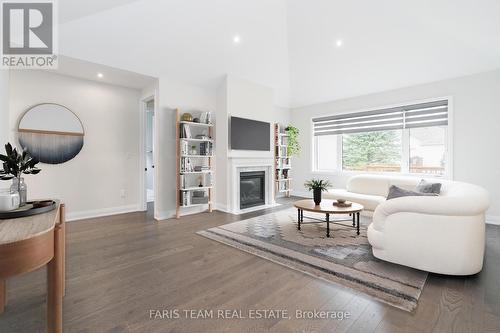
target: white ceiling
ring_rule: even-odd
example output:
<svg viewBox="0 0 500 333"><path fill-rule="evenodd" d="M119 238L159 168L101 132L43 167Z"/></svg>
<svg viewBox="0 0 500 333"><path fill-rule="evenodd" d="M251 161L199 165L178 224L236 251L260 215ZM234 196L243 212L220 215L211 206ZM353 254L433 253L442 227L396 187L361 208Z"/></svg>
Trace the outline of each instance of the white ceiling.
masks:
<svg viewBox="0 0 500 333"><path fill-rule="evenodd" d="M497 36L500 29L500 0L421 0L417 1L383 0L372 1L322 0L119 0L61 0L60 52L65 55L157 77L165 77L205 87L216 87L225 74L232 74L275 88L276 104L297 106L377 92L500 68L500 44ZM235 45L232 38L237 34L241 36L241 44ZM343 39L343 46L339 48L334 45L338 39Z"/></svg>
<svg viewBox="0 0 500 333"><path fill-rule="evenodd" d="M319 1L288 0L288 26L292 91L292 105L302 105L378 92L500 68L500 45L498 37L500 30L500 0L418 0L410 1L392 0L362 1L329 0ZM334 42L341 37L344 46L337 48Z"/></svg>
<svg viewBox="0 0 500 333"><path fill-rule="evenodd" d="M61 53L72 57L125 69L157 77L165 77L183 82L212 88L217 86L225 74L232 74L274 88L278 104L287 104L290 83L289 74L286 23L286 9L284 0L142 0L91 15L61 25L59 31L60 40L59 47ZM241 43L236 46L233 42L233 38L236 34L241 36Z"/></svg>
<svg viewBox="0 0 500 333"><path fill-rule="evenodd" d="M65 56L59 56L57 70L47 70L55 73L103 83L121 86L123 87L141 90L155 84L156 78L137 73L111 67ZM102 74L102 76L98 76L98 74Z"/></svg>
<svg viewBox="0 0 500 333"><path fill-rule="evenodd" d="M81 18L85 16L91 15L101 11L107 10L112 8L130 3L139 0L58 0L59 22L64 23Z"/></svg>

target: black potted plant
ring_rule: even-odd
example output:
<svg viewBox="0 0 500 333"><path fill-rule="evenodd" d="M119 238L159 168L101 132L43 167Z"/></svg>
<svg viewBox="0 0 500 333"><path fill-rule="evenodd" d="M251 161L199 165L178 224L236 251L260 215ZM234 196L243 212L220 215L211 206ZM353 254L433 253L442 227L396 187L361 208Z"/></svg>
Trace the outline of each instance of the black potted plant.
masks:
<svg viewBox="0 0 500 333"><path fill-rule="evenodd" d="M3 163L3 170L0 169L0 180L7 180L14 179L11 189L15 189L19 193L21 206L26 203L26 186L22 177L22 174L37 174L42 170L35 167L39 162L38 160L30 155L27 150L22 151L22 153L17 152L17 148L13 148L11 144L7 143L5 146L6 155L0 154L0 159Z"/></svg>
<svg viewBox="0 0 500 333"><path fill-rule="evenodd" d="M322 193L323 191L327 191L331 186L330 182L327 180L321 180L311 179L313 180L305 181L304 185L309 191L313 190L313 199L316 205L320 205L322 198Z"/></svg>

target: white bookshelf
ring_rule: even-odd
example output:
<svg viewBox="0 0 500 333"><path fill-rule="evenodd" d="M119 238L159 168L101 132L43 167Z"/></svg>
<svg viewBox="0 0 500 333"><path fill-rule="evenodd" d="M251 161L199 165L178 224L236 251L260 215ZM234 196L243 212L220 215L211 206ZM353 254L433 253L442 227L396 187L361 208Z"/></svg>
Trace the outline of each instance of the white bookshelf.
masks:
<svg viewBox="0 0 500 333"><path fill-rule="evenodd" d="M183 209L194 207L207 207L207 212L212 212L213 193L215 177L213 167L214 149L213 145L215 141L213 137L213 124L187 121L181 121L181 110L176 109L176 131L177 159L176 176L177 180L176 211L176 217L179 218L182 214ZM195 117L202 119L201 112L189 112ZM202 199L203 203L195 202Z"/></svg>
<svg viewBox="0 0 500 333"><path fill-rule="evenodd" d="M291 183L292 179L291 176L292 162L291 158L288 154L288 144L287 146L288 135L285 131L285 127L278 123L274 123L274 151L275 171L274 175L275 189L275 197L277 193L283 193L286 197L290 197L292 189L291 188Z"/></svg>

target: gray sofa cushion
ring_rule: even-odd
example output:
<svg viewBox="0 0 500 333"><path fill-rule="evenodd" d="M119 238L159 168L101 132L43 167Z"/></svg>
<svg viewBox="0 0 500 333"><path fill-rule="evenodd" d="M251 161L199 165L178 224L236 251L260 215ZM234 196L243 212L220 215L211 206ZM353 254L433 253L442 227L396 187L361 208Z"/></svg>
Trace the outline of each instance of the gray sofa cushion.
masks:
<svg viewBox="0 0 500 333"><path fill-rule="evenodd" d="M441 183L432 183L422 179L416 188L417 191L423 193L429 193L440 194L442 185Z"/></svg>
<svg viewBox="0 0 500 333"><path fill-rule="evenodd" d="M389 189L389 194L388 192L387 200L389 200L401 197L412 196L437 196L437 194L435 193L425 193L414 191L407 190L394 185L392 185Z"/></svg>

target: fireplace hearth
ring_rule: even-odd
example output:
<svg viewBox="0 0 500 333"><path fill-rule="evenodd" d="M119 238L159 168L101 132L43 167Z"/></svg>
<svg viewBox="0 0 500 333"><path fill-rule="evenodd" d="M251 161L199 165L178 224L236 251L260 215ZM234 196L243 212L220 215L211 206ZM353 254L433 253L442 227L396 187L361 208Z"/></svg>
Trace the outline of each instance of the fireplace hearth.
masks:
<svg viewBox="0 0 500 333"><path fill-rule="evenodd" d="M240 209L243 209L262 205L266 205L265 190L265 171L254 171L250 172L240 172Z"/></svg>

